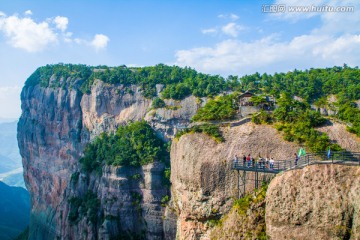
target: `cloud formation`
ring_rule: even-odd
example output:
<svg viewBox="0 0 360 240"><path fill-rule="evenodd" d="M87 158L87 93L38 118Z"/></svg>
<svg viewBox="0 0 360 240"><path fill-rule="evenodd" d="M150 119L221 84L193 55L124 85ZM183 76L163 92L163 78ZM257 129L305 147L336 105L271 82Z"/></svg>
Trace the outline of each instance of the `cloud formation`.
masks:
<svg viewBox="0 0 360 240"><path fill-rule="evenodd" d="M54 18L54 23L56 24L56 28L60 29L63 33L67 28L67 26L69 22L67 17L58 16Z"/></svg>
<svg viewBox="0 0 360 240"><path fill-rule="evenodd" d="M299 18L298 14L289 14L285 13L285 16L276 15L270 16L268 21L287 21L291 20L296 21L305 20L311 17L318 17L322 24L308 33L298 35L286 40L282 39L280 35L275 34L264 36L252 41L245 41L237 38L241 29L237 24L231 22L221 28L222 32L227 34L228 39L224 39L212 46L200 47L189 49L178 50L175 55L176 60L175 64L182 66L190 66L207 73L215 73L243 75L253 73L257 71L261 72L288 71L296 68L301 69L313 67L322 67L347 64L354 67L360 63L360 11L352 13L315 13L308 16L303 16ZM323 4L334 5L342 3L344 6L344 1L317 0L313 1L305 0L300 5ZM296 5L296 0L279 0L275 3L288 5L292 4ZM352 5L359 9L360 3L353 1L346 1L347 5Z"/></svg>
<svg viewBox="0 0 360 240"><path fill-rule="evenodd" d="M233 22L231 22L227 24L221 28L222 32L227 35L233 37L237 37L239 32L240 31L246 28L244 28L244 27L237 24Z"/></svg>
<svg viewBox="0 0 360 240"><path fill-rule="evenodd" d="M9 44L13 47L23 49L29 52L35 52L39 51L43 49L50 44L57 42L57 37L47 22L36 23L32 19L28 17L20 18L16 16L11 16L7 17L3 15L0 18L0 29L3 33L7 39Z"/></svg>
<svg viewBox="0 0 360 240"><path fill-rule="evenodd" d="M84 44L93 47L95 50L104 49L109 41L109 37L102 34L96 34L92 40L81 39L77 41L72 38L73 33L67 31L69 22L69 18L62 16L57 16L53 18L49 18L43 21L38 22L33 19L31 10L27 10L24 17L16 15L8 16L4 13L0 11L0 31L4 36L8 44L12 47L24 50L31 53L43 51L52 45L62 43L70 43L74 42L80 44Z"/></svg>
<svg viewBox="0 0 360 240"><path fill-rule="evenodd" d="M107 45L110 39L105 35L101 34L97 34L93 37L95 38L91 41L91 45L97 50L100 50L106 48Z"/></svg>

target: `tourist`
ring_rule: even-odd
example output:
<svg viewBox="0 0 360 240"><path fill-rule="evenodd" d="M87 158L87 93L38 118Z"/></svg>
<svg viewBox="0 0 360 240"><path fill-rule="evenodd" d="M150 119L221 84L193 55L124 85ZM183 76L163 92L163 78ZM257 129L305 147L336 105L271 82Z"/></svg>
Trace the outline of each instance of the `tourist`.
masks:
<svg viewBox="0 0 360 240"><path fill-rule="evenodd" d="M258 162L258 163L260 169L262 167L262 163L263 159L260 155Z"/></svg>
<svg viewBox="0 0 360 240"><path fill-rule="evenodd" d="M247 159L245 155L243 155L243 166L246 166L246 159Z"/></svg>
<svg viewBox="0 0 360 240"><path fill-rule="evenodd" d="M250 167L251 160L251 156L249 153L246 159L247 161L247 166Z"/></svg>
<svg viewBox="0 0 360 240"><path fill-rule="evenodd" d="M239 165L238 164L238 160L239 161L238 157L235 153L234 160L235 166Z"/></svg>
<svg viewBox="0 0 360 240"><path fill-rule="evenodd" d="M270 161L270 169L273 169L274 167L274 160L271 156L269 163Z"/></svg>
<svg viewBox="0 0 360 240"><path fill-rule="evenodd" d="M295 152L294 156L295 154L295 166L297 166L299 158L297 154Z"/></svg>

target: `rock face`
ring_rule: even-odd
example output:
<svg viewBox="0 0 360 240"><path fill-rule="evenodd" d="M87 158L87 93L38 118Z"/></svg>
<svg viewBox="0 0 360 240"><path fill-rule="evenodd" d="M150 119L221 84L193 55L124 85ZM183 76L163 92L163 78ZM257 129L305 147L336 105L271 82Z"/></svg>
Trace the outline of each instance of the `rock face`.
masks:
<svg viewBox="0 0 360 240"><path fill-rule="evenodd" d="M319 131L327 133L330 139L336 143L340 145L340 146L348 151L358 152L360 148L360 138L356 136L357 135L351 133L346 130L346 125L333 121L331 122L330 122L325 126L318 128Z"/></svg>
<svg viewBox="0 0 360 240"><path fill-rule="evenodd" d="M191 96L181 101L166 100L167 108L151 109L151 100L144 98L137 86L109 85L99 81L95 82L89 95L83 95L79 89L81 79L61 88L43 88L39 86L25 86L21 94L22 106L22 114L18 124L18 140L24 168L24 175L26 186L31 196L30 239L128 239L129 235L144 239L211 239L211 220L217 220L231 209L234 197L238 195L238 173L231 170L230 165L235 153L240 157L249 153L254 156L272 157L276 160L290 159L298 149L297 144L285 142L275 129L270 126L247 123L231 128L221 128L226 142L218 143L208 136L203 134L186 134L178 140L174 140L171 149L171 192L162 182L162 174L165 166L158 162L137 168L104 166L101 174L81 174L79 162L86 144L104 131L109 132L115 131L118 126L133 121L144 119L154 128L163 139L167 140L173 137L178 129L189 126L191 118L206 101ZM331 165L320 168L313 166L283 174L273 180L269 188L266 210L267 214L268 234L274 239L298 238L303 239L305 230L310 229L310 235L325 239L336 234L348 234L350 228L353 239L359 238L359 170L354 171L352 167ZM95 214L91 209L83 212L70 221L70 217L76 201L79 206L96 205ZM162 200L171 194L171 199L167 207L163 207ZM92 193L91 204L87 204L85 197L88 193ZM330 233L324 230L332 225ZM248 190L254 188L249 182ZM160 92L161 86L156 87Z"/></svg>
<svg viewBox="0 0 360 240"><path fill-rule="evenodd" d="M190 123L190 119L203 103L198 102L195 97L190 97L180 101L166 100L169 109L158 109L150 111L151 101L143 97L137 86L125 87L121 85L108 85L98 80L93 86L90 95L83 95L79 89L81 79L70 86L59 88L43 88L38 85L24 87L21 95L22 105L22 114L18 124L18 140L24 168L24 175L26 186L30 193L32 206L30 224L30 239L110 239L119 229L121 233L139 232L148 239L161 239L166 237L171 239L175 232L172 222L176 222L176 216L161 206L160 201L169 190L158 182L160 178L159 172L165 167L159 163L146 166L137 170L117 168L104 168L102 177L80 175L77 184L71 184L71 177L80 170L79 160L87 143L96 136L105 131L114 131L119 125L145 118L158 132L165 139L171 138L176 132L177 127L186 126ZM80 196L90 189L102 203L98 215L100 220L96 225L88 223L88 219L81 219L77 224L70 224L68 217L70 209L69 199L74 196ZM142 195L139 203L134 200L136 195ZM141 176L136 181L130 179L134 175ZM168 217L163 221L165 213ZM116 195L117 199L111 198Z"/></svg>
<svg viewBox="0 0 360 240"><path fill-rule="evenodd" d="M286 172L272 180L267 191L266 202L266 227L267 235L272 239L353 239L360 239L360 168L357 166L331 165L322 164L320 165L313 165L297 170Z"/></svg>
<svg viewBox="0 0 360 240"><path fill-rule="evenodd" d="M246 124L236 127L230 129L226 128L222 128L225 139L225 143L217 143L207 135L199 134L188 134L183 136L177 141L173 141L171 152L172 209L178 214L177 229L177 239L210 239L210 220L217 219L223 214L228 212L232 205L234 196L237 196L237 173L230 168L231 161L236 153L239 156L250 153L256 156L260 153L263 156L271 156L277 159L285 159L291 156L299 148L294 144L290 144L283 141L281 137L274 128L264 125L258 126L251 123ZM248 190L254 187L253 184L248 186ZM252 178L251 173L248 178Z"/></svg>

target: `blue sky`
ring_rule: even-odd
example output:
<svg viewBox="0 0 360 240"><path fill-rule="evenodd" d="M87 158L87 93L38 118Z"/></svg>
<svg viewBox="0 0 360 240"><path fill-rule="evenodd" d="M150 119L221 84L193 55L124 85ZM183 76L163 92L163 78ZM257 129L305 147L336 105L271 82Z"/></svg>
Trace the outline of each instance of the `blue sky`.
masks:
<svg viewBox="0 0 360 240"><path fill-rule="evenodd" d="M50 63L79 63L93 65L119 65L138 66L153 65L160 63L192 67L202 72L226 76L230 74L239 75L268 72L272 73L282 71L347 64L351 66L358 65L360 58L360 4L355 0L305 0L301 1L289 0L262 0L240 1L227 0L187 1L139 1L59 0L54 1L24 0L0 0L0 68L1 72L0 83L0 118L17 118L20 114L20 102L19 94L25 80L37 67ZM301 12L291 13L288 8L292 6L312 6L353 6L354 10L350 12ZM286 11L279 13L263 13L262 8L271 4L286 4Z"/></svg>

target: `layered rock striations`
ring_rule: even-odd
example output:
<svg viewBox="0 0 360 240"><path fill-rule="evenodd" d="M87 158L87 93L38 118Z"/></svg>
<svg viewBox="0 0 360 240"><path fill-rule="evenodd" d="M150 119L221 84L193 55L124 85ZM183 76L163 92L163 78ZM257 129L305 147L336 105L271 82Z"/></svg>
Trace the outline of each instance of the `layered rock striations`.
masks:
<svg viewBox="0 0 360 240"><path fill-rule="evenodd" d="M92 86L88 95L80 92L81 80L69 81L72 85L59 88L44 88L39 85L25 86L21 94L22 114L18 124L18 140L24 167L25 182L31 196L30 239L129 239L129 237L145 239L209 239L217 232L224 238L242 236L247 233L246 227L234 235L227 226L212 232L212 224L232 209L234 197L239 196L237 172L231 170L231 161L236 153L240 157L249 154L255 156L272 157L276 160L290 159L298 150L299 146L294 143L285 142L277 130L270 126L247 123L231 128L225 127L221 129L225 141L220 144L207 135L198 133L184 135L178 139L174 139L171 148L171 190L163 182L164 163L157 162L137 168L106 166L98 173L82 173L79 161L87 144L102 132L113 132L120 126L132 121L145 119L164 140L172 139L178 130L190 125L190 119L207 100L190 96L181 101L165 100L167 108L151 109L152 101L143 97L139 86L110 85L98 80ZM267 234L273 239L304 239L308 236L317 236L329 239L350 234L353 239L359 238L358 183L359 171L350 166L322 165L287 172L275 178L270 185L266 202L266 216ZM332 126L326 126L321 131L328 132L331 138L348 145L347 149L358 149L357 139L343 142ZM251 190L254 186L250 182L246 189ZM171 194L169 204L165 205ZM255 213L264 212L253 209Z"/></svg>
<svg viewBox="0 0 360 240"><path fill-rule="evenodd" d="M101 177L95 174L91 175L78 174L80 170L79 160L87 143L96 136L105 131L112 132L120 125L132 121L146 119L158 132L165 139L172 137L176 132L177 126L186 126L190 123L190 119L202 104L192 96L181 101L165 100L169 108L150 110L151 100L144 98L138 87L134 85L126 88L122 85L109 85L97 80L93 86L90 94L84 94L79 90L82 80L70 81L72 86L65 86L61 88L43 88L39 84L32 86L25 86L21 94L22 106L22 113L18 126L18 140L24 167L24 176L27 188L30 192L32 205L30 225L30 239L108 239L115 236L116 232L124 233L139 232L148 239L162 239L167 234L175 231L169 222L163 222L165 209L161 204L161 198L168 194L168 188L159 182L161 178L160 173L164 168L164 164L156 163L144 166L140 169L124 169L120 167L109 167L104 169ZM96 223L90 223L86 216L72 224L68 218L71 208L69 201L72 197L80 197L89 191L95 194L101 203L98 213L98 219ZM76 184L71 181L72 177L77 179ZM137 179L131 179L135 174ZM163 229L168 229L166 234Z"/></svg>
<svg viewBox="0 0 360 240"><path fill-rule="evenodd" d="M216 220L231 209L234 197L238 196L237 182L238 178L237 173L231 169L231 161L236 153L239 156L251 153L257 157L259 153L263 156L271 156L277 159L285 159L290 157L299 148L294 144L290 144L283 141L281 137L274 128L266 125L256 125L252 123L247 123L238 127L222 129L225 142L221 143L217 143L209 136L202 134L188 134L183 136L177 141L173 141L171 151L171 164L172 200L171 204L172 208L178 215L177 226L177 239L210 239L211 225L211 220ZM247 189L250 190L254 188L253 182L248 181ZM250 173L247 178L253 178Z"/></svg>
<svg viewBox="0 0 360 240"><path fill-rule="evenodd" d="M333 164L320 164L318 165L311 165L301 169L286 172L273 179L268 188L266 199L266 227L268 236L272 239L343 239L360 239L360 168L357 166L349 166Z"/></svg>

